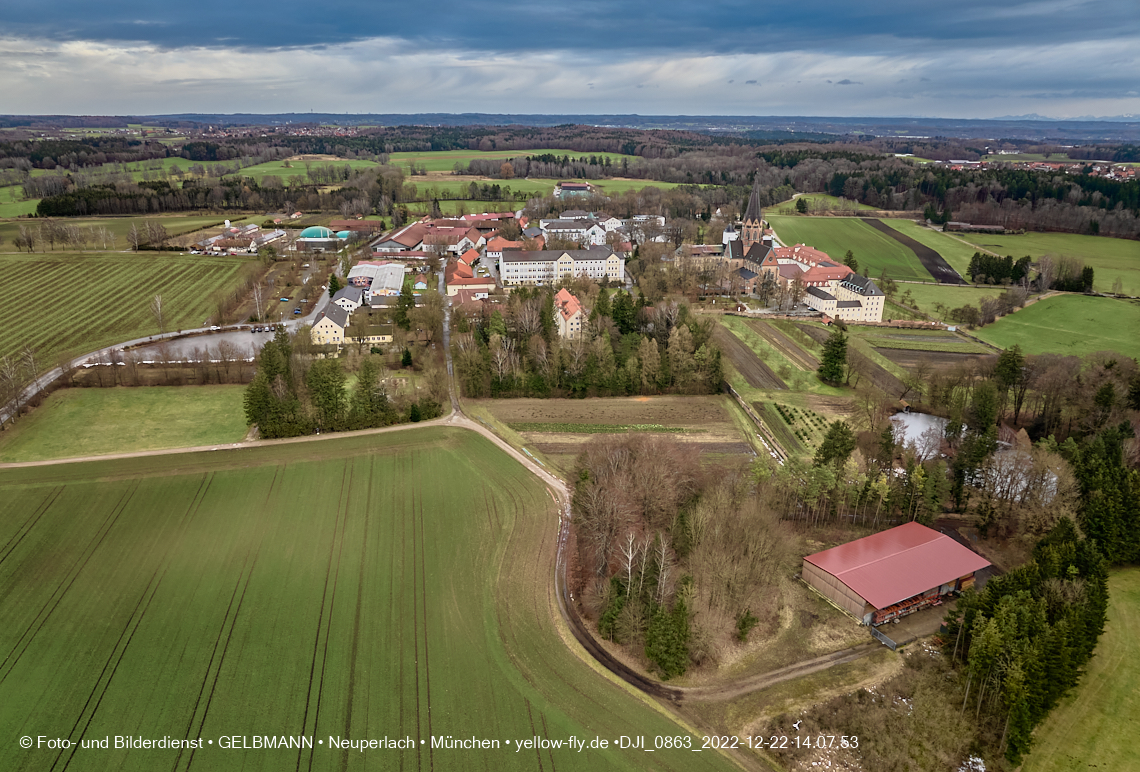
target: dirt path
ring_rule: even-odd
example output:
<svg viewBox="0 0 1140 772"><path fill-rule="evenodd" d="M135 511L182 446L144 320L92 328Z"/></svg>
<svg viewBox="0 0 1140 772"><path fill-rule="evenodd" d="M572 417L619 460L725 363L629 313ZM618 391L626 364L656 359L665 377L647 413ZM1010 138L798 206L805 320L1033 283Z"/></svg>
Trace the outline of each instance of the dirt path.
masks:
<svg viewBox="0 0 1140 772"><path fill-rule="evenodd" d="M938 283L950 284L962 284L966 283L941 255L931 248L900 232L888 226L880 220L867 218L863 221L868 225L913 251L923 266Z"/></svg>
<svg viewBox="0 0 1140 772"><path fill-rule="evenodd" d="M775 372L729 330L718 324L714 331L714 339L736 368L752 387L765 390L787 390L788 386Z"/></svg>
<svg viewBox="0 0 1140 772"><path fill-rule="evenodd" d="M774 347L794 365L800 369L809 372L814 372L819 366L818 360L812 355L805 351L780 330L765 321L757 319L748 320L748 324L770 344Z"/></svg>

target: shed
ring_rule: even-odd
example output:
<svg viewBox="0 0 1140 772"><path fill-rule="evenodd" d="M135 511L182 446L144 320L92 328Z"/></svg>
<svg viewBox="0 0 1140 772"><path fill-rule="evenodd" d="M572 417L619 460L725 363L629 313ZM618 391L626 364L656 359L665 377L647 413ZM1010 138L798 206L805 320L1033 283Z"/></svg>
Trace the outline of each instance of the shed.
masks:
<svg viewBox="0 0 1140 772"><path fill-rule="evenodd" d="M989 562L949 536L912 521L894 528L807 556L803 560L802 579L826 598L865 624L878 624L941 602L942 596L973 586L976 573L990 566Z"/></svg>

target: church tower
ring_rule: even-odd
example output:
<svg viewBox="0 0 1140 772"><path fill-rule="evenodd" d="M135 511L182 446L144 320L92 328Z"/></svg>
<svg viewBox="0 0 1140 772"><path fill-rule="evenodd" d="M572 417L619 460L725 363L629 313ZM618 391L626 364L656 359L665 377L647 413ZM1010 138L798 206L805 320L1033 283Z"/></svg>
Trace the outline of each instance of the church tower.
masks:
<svg viewBox="0 0 1140 772"><path fill-rule="evenodd" d="M762 211L759 202L759 181L757 180L754 185L744 217L740 237L742 244L743 253L747 254L752 245L761 242L763 233Z"/></svg>

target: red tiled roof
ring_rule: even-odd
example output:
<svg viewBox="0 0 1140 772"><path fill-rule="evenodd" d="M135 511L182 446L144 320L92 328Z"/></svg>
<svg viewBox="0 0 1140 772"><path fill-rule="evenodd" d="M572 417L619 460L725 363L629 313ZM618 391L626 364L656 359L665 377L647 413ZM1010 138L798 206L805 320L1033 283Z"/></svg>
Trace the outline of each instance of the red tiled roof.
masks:
<svg viewBox="0 0 1140 772"><path fill-rule="evenodd" d="M564 319L568 320L581 310L581 305L578 299L565 288L561 288L555 296L554 301Z"/></svg>
<svg viewBox="0 0 1140 772"><path fill-rule="evenodd" d="M460 256L461 261L469 266L479 259L479 254L477 250L473 249L470 249Z"/></svg>
<svg viewBox="0 0 1140 772"><path fill-rule="evenodd" d="M806 561L831 574L877 609L881 609L989 566L989 562L947 536L917 523L912 522L805 557Z"/></svg>

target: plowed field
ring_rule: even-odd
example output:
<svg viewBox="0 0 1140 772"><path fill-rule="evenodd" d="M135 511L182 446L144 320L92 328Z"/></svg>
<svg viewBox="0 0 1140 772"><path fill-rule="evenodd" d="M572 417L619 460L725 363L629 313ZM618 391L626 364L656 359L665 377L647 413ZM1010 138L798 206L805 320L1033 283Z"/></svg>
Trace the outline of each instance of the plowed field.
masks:
<svg viewBox="0 0 1140 772"><path fill-rule="evenodd" d="M567 750L568 738L685 736L698 748L701 740L595 671L567 647L557 622L552 573L559 521L554 501L531 474L477 433L444 427L304 443L0 471L0 725L8 735L0 747L2 770L405 770L638 770L650 766L642 750ZM654 770L732 769L717 752L661 751L651 755ZM198 743L201 747L116 749L115 737ZM333 739L406 741L407 748L333 749ZM448 737L496 742L499 747L464 751L439 745ZM562 747L515 746L536 737ZM256 747L264 740L287 743L276 750ZM110 737L108 749L82 746ZM20 737L44 738L22 749Z"/></svg>

